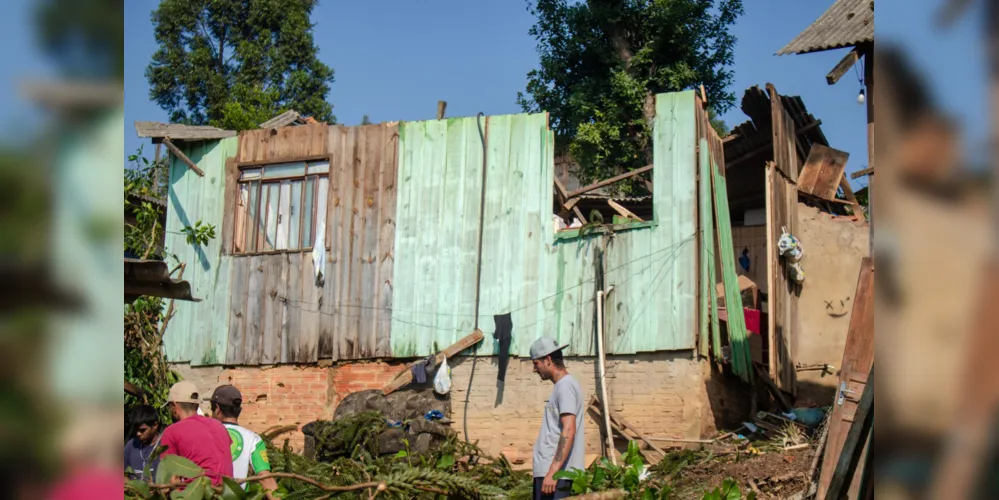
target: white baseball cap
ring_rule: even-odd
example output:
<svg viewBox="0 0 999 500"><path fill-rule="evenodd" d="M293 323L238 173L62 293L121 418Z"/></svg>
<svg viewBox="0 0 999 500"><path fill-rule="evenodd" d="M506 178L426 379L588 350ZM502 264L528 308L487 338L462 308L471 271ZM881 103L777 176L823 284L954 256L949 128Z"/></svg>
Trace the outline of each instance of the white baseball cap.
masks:
<svg viewBox="0 0 999 500"><path fill-rule="evenodd" d="M532 345L530 349L530 356L532 360L537 360L568 347L569 344L564 344L560 346L555 340L546 336L544 336L537 339Z"/></svg>

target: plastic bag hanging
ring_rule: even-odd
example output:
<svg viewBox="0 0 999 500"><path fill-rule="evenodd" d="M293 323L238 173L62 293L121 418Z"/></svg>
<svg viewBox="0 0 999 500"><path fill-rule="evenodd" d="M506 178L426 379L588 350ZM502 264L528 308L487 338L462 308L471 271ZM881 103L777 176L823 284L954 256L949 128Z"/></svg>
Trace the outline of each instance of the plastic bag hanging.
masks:
<svg viewBox="0 0 999 500"><path fill-rule="evenodd" d="M434 378L434 389L436 393L443 395L447 394L450 390L451 386L451 371L445 356Z"/></svg>
<svg viewBox="0 0 999 500"><path fill-rule="evenodd" d="M803 270L799 262L803 255L803 249L799 240L788 232L785 226L781 226L782 234L778 242L779 254L787 259L789 266L794 272L794 280L800 283L804 281L805 275Z"/></svg>

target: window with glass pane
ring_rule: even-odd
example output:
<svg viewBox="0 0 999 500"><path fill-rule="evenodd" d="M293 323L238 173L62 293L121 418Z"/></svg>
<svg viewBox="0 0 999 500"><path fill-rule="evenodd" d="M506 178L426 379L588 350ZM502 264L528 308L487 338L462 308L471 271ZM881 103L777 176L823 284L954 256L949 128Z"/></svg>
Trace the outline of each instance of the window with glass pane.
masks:
<svg viewBox="0 0 999 500"><path fill-rule="evenodd" d="M234 222L234 253L262 253L286 250L307 250L312 248L316 232L315 222L319 220L318 211L324 211L328 184L329 162L325 161L287 163L244 168L240 172Z"/></svg>

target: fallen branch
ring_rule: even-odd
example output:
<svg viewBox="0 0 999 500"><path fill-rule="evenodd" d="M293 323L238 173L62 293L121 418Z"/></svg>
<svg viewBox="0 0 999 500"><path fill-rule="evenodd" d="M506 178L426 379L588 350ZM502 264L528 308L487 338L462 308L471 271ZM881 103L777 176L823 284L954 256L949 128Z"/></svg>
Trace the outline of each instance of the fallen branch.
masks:
<svg viewBox="0 0 999 500"><path fill-rule="evenodd" d="M175 299L171 298L169 304L168 309L158 335L160 339L162 339L168 324L173 315L175 304ZM182 279L183 274L186 267L186 263L179 264L180 272L178 275L178 280Z"/></svg>
<svg viewBox="0 0 999 500"><path fill-rule="evenodd" d="M345 486L335 486L325 485L314 479L294 473L278 472L272 472L266 475L259 475L235 480L236 484L258 481L268 478L281 478L292 479L304 482L327 492L347 492L373 488L380 492L388 488L384 482L371 482Z"/></svg>

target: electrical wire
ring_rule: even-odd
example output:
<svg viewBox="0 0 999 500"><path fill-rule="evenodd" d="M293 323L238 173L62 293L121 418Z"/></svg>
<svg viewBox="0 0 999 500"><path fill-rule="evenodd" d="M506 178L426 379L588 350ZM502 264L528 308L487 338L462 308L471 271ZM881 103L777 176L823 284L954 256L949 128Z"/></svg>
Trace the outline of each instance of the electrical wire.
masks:
<svg viewBox="0 0 999 500"><path fill-rule="evenodd" d="M479 331L480 295L481 289L482 251L484 228L484 219L487 171L487 148L485 135L482 124L484 113L480 111L476 116L476 120L482 146L482 180L480 202L479 227L478 234L478 248L476 276L475 312L474 321L474 331ZM471 392L477 360L477 349L472 350L472 362L463 410L463 430L466 443L470 443L468 432L468 410Z"/></svg>

